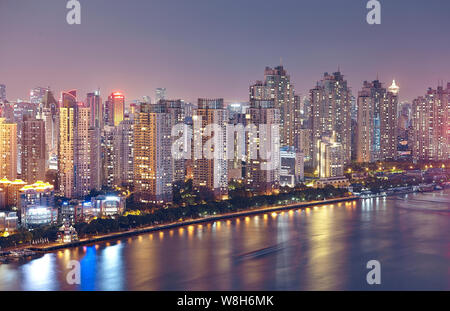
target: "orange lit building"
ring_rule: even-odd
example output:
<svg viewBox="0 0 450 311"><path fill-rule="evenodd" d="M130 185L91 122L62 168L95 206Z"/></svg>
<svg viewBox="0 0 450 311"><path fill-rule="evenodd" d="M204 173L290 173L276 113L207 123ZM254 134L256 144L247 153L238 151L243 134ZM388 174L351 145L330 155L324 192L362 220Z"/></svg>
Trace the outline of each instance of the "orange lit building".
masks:
<svg viewBox="0 0 450 311"><path fill-rule="evenodd" d="M115 126L119 125L124 119L125 105L125 97L123 93L119 92L113 92L108 98L107 104L106 105L107 121L108 125Z"/></svg>
<svg viewBox="0 0 450 311"><path fill-rule="evenodd" d="M13 124L7 123L5 118L0 118L0 178L5 177L9 179L15 179L17 176L17 157L18 159L17 151L17 124Z"/></svg>
<svg viewBox="0 0 450 311"><path fill-rule="evenodd" d="M17 209L20 205L20 189L26 185L26 182L25 182L21 180L17 180L11 181L5 178L4 178L0 180L0 188L4 190L3 191L5 198L4 202L5 206L0 206L0 208L9 207L17 207Z"/></svg>

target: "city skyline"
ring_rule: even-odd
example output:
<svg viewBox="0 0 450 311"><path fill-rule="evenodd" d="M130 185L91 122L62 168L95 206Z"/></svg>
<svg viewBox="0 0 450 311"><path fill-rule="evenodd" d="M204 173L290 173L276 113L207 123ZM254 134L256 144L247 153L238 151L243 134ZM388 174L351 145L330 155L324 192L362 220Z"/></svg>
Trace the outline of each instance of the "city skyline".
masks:
<svg viewBox="0 0 450 311"><path fill-rule="evenodd" d="M233 3L221 4L201 1L191 4L164 2L138 3L130 7L128 3L116 1L82 2L82 25L70 26L64 20L66 11L64 3L49 0L38 4L21 1L5 1L0 4L0 29L9 29L1 33L9 47L0 52L1 83L6 85L8 100L29 98L28 91L38 86L49 87L56 92L77 87L80 95L100 89L104 97L112 91L124 91L128 102L149 95L154 99L155 88L167 88L167 98L181 98L194 103L198 97L214 98L223 97L225 102L247 101L248 85L253 84L255 76L261 76L263 65L281 63L289 70L296 93L305 96L323 74L340 68L354 94L359 90L361 81L372 81L377 77L386 84L395 79L401 88L400 101L411 101L442 80L449 81L450 65L444 52L450 48L449 40L442 40L437 29L445 29L450 26L444 7L450 4L437 1L408 1L408 6L392 2L383 3L382 25L368 25L365 21L365 2L344 5L333 1L311 2L285 1L276 4L258 4L252 0L242 4ZM319 8L324 5L330 9L325 12ZM257 6L255 13L247 13Z"/></svg>

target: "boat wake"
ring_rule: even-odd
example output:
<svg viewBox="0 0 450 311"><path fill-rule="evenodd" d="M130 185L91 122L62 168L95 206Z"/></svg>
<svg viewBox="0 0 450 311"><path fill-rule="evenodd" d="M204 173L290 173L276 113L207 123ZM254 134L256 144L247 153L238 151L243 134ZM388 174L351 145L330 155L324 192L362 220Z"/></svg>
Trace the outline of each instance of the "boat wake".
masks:
<svg viewBox="0 0 450 311"><path fill-rule="evenodd" d="M237 261L241 261L259 258L279 251L283 249L284 249L283 243L281 243L268 247L249 252L241 254L235 256L235 260Z"/></svg>

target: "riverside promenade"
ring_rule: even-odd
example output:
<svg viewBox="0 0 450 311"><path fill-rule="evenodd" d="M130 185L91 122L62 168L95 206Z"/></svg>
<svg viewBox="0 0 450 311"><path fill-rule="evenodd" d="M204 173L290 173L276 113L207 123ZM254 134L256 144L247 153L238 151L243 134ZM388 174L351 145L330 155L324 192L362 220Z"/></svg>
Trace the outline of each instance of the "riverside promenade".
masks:
<svg viewBox="0 0 450 311"><path fill-rule="evenodd" d="M204 217L199 219L187 220L165 224L149 226L135 229L91 237L82 239L69 243L53 243L40 246L29 246L28 249L40 252L49 252L57 250L91 244L104 241L117 240L122 238L141 234L175 228L204 223L219 221L227 219L243 217L251 215L268 213L286 210L295 209L307 208L312 206L330 204L349 201L359 200L358 196L350 196L346 197L325 200L296 203L261 208L257 208L249 210Z"/></svg>

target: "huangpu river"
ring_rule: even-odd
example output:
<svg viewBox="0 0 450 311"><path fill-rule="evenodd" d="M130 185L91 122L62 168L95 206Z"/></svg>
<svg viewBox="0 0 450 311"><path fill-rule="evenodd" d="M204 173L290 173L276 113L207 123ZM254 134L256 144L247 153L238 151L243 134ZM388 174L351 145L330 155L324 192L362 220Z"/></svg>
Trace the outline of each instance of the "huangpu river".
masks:
<svg viewBox="0 0 450 311"><path fill-rule="evenodd" d="M27 262L4 264L0 265L0 290L450 290L450 190L428 193L420 193L315 206L310 208L263 214L207 223L140 235L125 239L57 251ZM381 266L381 285L368 285L366 278L368 271L367 262L371 260L378 260ZM80 285L67 283L68 265L73 259L80 262Z"/></svg>

